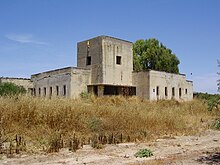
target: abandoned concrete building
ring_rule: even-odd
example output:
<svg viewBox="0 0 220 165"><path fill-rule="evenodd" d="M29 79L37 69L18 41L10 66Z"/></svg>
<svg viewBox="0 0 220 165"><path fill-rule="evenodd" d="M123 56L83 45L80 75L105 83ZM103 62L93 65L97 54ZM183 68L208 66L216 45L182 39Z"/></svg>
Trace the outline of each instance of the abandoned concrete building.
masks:
<svg viewBox="0 0 220 165"><path fill-rule="evenodd" d="M193 99L193 82L186 80L186 76L183 74L174 74L151 70L140 72L133 72L133 61L132 42L107 36L99 36L88 40L77 43L77 67L70 67L58 69L32 75L30 79L21 79L22 83L19 83L31 92L34 96L55 97L62 97L75 98L79 97L82 92L92 93L97 96L112 95L123 95L130 96L135 95L141 98L150 100L167 99L172 99L188 101ZM17 84L14 80L15 85Z"/></svg>

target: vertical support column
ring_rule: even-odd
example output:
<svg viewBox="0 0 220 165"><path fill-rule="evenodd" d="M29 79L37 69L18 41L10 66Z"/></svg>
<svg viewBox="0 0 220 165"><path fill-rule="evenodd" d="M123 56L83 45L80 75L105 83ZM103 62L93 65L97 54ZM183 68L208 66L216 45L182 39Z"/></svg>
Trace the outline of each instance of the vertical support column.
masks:
<svg viewBox="0 0 220 165"><path fill-rule="evenodd" d="M99 85L98 88L98 95L99 97L104 95L104 86L103 85Z"/></svg>

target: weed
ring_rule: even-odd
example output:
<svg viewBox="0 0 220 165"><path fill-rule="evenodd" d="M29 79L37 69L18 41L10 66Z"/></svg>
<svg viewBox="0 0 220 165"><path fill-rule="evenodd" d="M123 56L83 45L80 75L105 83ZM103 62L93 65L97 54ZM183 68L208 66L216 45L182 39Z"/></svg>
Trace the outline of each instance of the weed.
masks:
<svg viewBox="0 0 220 165"><path fill-rule="evenodd" d="M143 158L144 157L149 157L153 156L153 152L151 150L147 149L141 149L137 152L136 152L134 156L137 157Z"/></svg>
<svg viewBox="0 0 220 165"><path fill-rule="evenodd" d="M89 94L88 93L84 91L85 92L82 92L80 93L80 97L83 99L88 99L89 98Z"/></svg>

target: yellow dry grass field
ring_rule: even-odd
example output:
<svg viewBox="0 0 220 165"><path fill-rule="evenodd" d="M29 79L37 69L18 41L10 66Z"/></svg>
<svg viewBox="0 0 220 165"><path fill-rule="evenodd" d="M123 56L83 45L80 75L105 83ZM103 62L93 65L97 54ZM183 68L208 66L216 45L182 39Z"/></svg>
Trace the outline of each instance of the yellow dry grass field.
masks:
<svg viewBox="0 0 220 165"><path fill-rule="evenodd" d="M59 98L49 99L25 96L0 97L0 119L1 139L7 141L13 140L17 135L25 139L26 151L32 152L36 152L43 149L47 150L50 146L52 141L59 136L67 143L69 139L76 136L86 143L95 136L99 135L114 136L117 142L120 137L122 142L147 141L161 137L181 135L188 135L193 134L208 128L212 120L215 119L219 112L212 111L208 111L206 104L199 100L195 100L188 102L178 102L174 100L168 101L163 100L159 101L152 101L142 100L135 97L124 98L120 96L108 97L96 97L92 96L86 99L65 99Z"/></svg>

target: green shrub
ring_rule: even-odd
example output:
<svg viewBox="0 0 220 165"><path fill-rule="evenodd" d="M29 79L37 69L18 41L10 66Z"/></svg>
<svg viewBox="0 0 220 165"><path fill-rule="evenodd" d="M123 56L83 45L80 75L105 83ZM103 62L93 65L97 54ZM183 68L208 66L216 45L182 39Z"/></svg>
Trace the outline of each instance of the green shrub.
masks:
<svg viewBox="0 0 220 165"><path fill-rule="evenodd" d="M137 152L136 152L134 156L137 157L143 158L144 157L149 157L153 156L153 154L151 150L147 149L141 149Z"/></svg>
<svg viewBox="0 0 220 165"><path fill-rule="evenodd" d="M220 103L220 96L219 94L215 94L201 93L196 93L195 96L196 98L202 100L206 103L207 103L208 107L208 111L209 109L210 111L214 109L219 109Z"/></svg>
<svg viewBox="0 0 220 165"><path fill-rule="evenodd" d="M89 119L87 123L87 127L91 130L89 131L95 132L102 133L100 132L104 131L104 124L102 120L100 118L96 117L93 117Z"/></svg>
<svg viewBox="0 0 220 165"><path fill-rule="evenodd" d="M217 119L213 122L212 126L215 130L216 129L220 130L220 118L218 119Z"/></svg>
<svg viewBox="0 0 220 165"><path fill-rule="evenodd" d="M7 82L3 83L0 83L0 96L14 95L27 93L26 92L26 91L24 87L15 85L15 84Z"/></svg>
<svg viewBox="0 0 220 165"><path fill-rule="evenodd" d="M80 95L80 97L84 99L88 99L89 98L89 94L88 93L84 91L85 92L81 92Z"/></svg>

